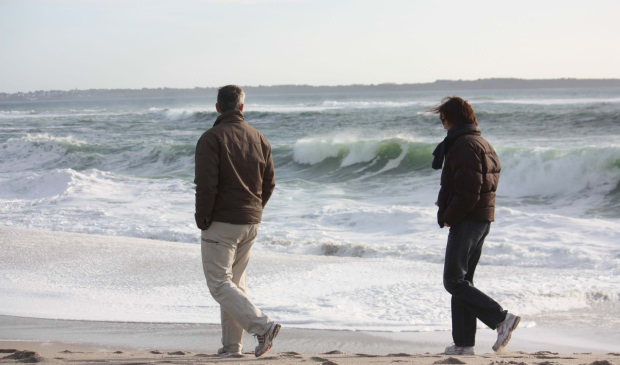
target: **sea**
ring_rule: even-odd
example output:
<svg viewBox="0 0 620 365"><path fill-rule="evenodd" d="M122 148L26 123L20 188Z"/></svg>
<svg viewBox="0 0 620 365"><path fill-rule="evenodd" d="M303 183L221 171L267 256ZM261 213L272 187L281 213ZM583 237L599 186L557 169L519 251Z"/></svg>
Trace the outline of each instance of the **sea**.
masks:
<svg viewBox="0 0 620 365"><path fill-rule="evenodd" d="M618 309L620 296L620 92L619 88L577 89L461 90L246 95L245 120L262 132L272 144L277 186L264 214L248 273L249 294L268 315L291 327L327 329L391 331L429 331L450 329L449 294L443 289L441 274L448 231L437 226L435 205L441 172L431 169L432 151L446 134L437 115L428 111L446 96L456 94L468 100L474 108L483 136L495 147L502 165L495 218L477 271L476 284L508 309L524 316L524 326L537 324L534 319L551 312L594 311L602 305ZM9 228L76 233L124 239L126 243L94 255L116 269L91 276L87 263L71 265L71 251L81 258L91 254L92 247L67 246L62 257L48 253L49 262L29 262L27 267L10 261L38 249L23 243L22 255L5 256L0 267L0 314L47 318L110 321L219 323L219 309L206 289L199 256L199 232L194 223L194 155L197 139L216 121L215 98L115 98L100 100L5 102L0 104L0 224ZM141 257L136 248L149 252L150 242L164 264L161 269L131 263ZM193 255L189 260L178 255L185 250Z"/></svg>

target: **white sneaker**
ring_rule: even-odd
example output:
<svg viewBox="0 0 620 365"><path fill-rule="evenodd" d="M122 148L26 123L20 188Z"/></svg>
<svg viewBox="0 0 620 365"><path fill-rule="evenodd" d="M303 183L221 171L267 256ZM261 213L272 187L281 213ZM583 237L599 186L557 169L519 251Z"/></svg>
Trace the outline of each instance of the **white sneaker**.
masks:
<svg viewBox="0 0 620 365"><path fill-rule="evenodd" d="M445 354L448 355L475 355L473 346L465 346L463 347L459 346L453 345L445 348Z"/></svg>
<svg viewBox="0 0 620 365"><path fill-rule="evenodd" d="M275 323L273 323L269 330L263 335L255 335L257 339L258 343L255 349L255 356L258 357L265 353L271 348L273 339L276 337L282 325Z"/></svg>
<svg viewBox="0 0 620 365"><path fill-rule="evenodd" d="M220 357L227 358L225 357L235 358L244 357L244 355L240 352L229 352L224 349L225 348L219 348L217 354Z"/></svg>
<svg viewBox="0 0 620 365"><path fill-rule="evenodd" d="M512 332L516 329L519 323L521 318L517 316L507 312L506 319L497 326L497 330L498 336L496 341L492 348L496 352L506 346L510 340Z"/></svg>

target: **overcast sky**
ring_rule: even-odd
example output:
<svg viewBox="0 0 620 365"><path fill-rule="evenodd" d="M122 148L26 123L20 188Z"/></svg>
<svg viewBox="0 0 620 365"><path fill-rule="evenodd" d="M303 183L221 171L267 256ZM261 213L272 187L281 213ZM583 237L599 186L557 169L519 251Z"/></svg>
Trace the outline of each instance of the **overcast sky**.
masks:
<svg viewBox="0 0 620 365"><path fill-rule="evenodd" d="M498 77L536 78L620 78L620 1L539 0L535 1L417 0L130 0L0 0L0 92L64 89L168 87L190 88L236 83L242 85L304 84L317 85L432 82L438 79L472 79Z"/></svg>

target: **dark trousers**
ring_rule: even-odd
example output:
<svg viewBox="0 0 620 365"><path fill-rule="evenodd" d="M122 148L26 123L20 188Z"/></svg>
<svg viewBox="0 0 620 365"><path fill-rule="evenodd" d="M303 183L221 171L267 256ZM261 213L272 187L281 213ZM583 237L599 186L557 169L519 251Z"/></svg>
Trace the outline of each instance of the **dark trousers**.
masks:
<svg viewBox="0 0 620 365"><path fill-rule="evenodd" d="M445 289L452 295L451 303L452 317L452 334L455 345L460 346L475 346L476 319L479 319L489 327L494 329L505 319L506 313L498 303L478 289L473 286L473 278L476 267L480 258L485 237L489 232L491 223L467 220L463 220L450 228L446 250L443 279Z"/></svg>

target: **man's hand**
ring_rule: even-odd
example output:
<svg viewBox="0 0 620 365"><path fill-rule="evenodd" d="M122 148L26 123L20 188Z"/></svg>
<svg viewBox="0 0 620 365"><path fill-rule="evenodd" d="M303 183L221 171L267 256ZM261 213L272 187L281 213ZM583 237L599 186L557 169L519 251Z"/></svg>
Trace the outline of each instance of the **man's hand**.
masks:
<svg viewBox="0 0 620 365"><path fill-rule="evenodd" d="M207 230L210 225L210 219L204 218L206 217L201 217L195 216L196 223L198 228L201 230Z"/></svg>

